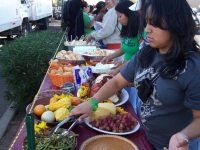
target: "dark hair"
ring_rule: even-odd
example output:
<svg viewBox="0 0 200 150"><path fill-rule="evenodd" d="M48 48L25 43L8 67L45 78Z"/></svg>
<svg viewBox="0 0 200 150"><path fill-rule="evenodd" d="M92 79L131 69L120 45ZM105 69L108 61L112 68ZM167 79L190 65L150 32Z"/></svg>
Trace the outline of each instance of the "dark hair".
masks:
<svg viewBox="0 0 200 150"><path fill-rule="evenodd" d="M82 4L82 8L87 7L88 7L88 3L85 1L83 1Z"/></svg>
<svg viewBox="0 0 200 150"><path fill-rule="evenodd" d="M192 17L192 11L186 0L148 0L148 1L145 6L145 11L142 12L142 17L146 19L146 22L150 24L163 30L168 30L171 34L173 42L172 46L167 53L167 55L165 59L166 64L170 70L166 73L161 76L167 78L172 78L178 74L183 70L185 66L185 62L187 54L192 51L197 52L199 52L199 47L197 43L194 39L197 30L196 27L195 23ZM148 67L151 63L156 53L157 49L149 46L144 46L144 47L140 52L139 61L142 67Z"/></svg>
<svg viewBox="0 0 200 150"><path fill-rule="evenodd" d="M123 14L127 17L128 17L128 22L127 26L122 25L122 28L120 36L123 37L136 37L138 35L139 29L139 15L137 11L132 11L128 8L132 5L133 5L133 2L129 1L122 1L120 2L116 5L115 10Z"/></svg>
<svg viewBox="0 0 200 150"><path fill-rule="evenodd" d="M70 0L72 1L68 1L70 2L69 13L71 18L73 18L71 23L71 27L69 29L68 35L68 39L71 39L72 36L72 39L75 39L76 35L79 39L84 33L84 26L83 15L78 15L81 13L82 13L83 4L81 0Z"/></svg>
<svg viewBox="0 0 200 150"><path fill-rule="evenodd" d="M98 14L100 10L102 10L105 6L106 5L105 2L101 1L99 1L96 5L96 10L93 11L93 14Z"/></svg>
<svg viewBox="0 0 200 150"><path fill-rule="evenodd" d="M95 8L91 5L89 5L90 9L88 13L92 13L94 9Z"/></svg>

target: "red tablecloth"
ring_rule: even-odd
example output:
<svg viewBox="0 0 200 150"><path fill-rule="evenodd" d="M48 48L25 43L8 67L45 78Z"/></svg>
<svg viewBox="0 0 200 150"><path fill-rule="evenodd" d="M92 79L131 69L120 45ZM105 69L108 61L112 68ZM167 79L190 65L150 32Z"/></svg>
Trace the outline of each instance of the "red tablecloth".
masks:
<svg viewBox="0 0 200 150"><path fill-rule="evenodd" d="M78 150L80 146L84 141L93 136L102 134L104 133L99 132L94 130L89 127L83 122L83 123L76 125L73 130L76 134L80 134L79 135L77 139L77 145L74 150ZM140 126L140 129L136 132L132 134L123 136L127 138L136 144L140 150L153 150L152 146L151 146L146 137L143 129ZM21 132L15 142L14 141L10 144L12 145L12 150L18 150L22 149L22 144L24 139L26 135L26 127L24 127L21 131ZM45 90L54 89L59 89L52 85L50 80L47 76L42 86L41 91ZM121 106L130 113L134 117L139 121L139 120L132 107L130 103L128 102ZM16 135L16 137L24 123L24 120L23 120L17 133ZM13 141L15 139L14 137ZM13 143L14 142L14 145Z"/></svg>

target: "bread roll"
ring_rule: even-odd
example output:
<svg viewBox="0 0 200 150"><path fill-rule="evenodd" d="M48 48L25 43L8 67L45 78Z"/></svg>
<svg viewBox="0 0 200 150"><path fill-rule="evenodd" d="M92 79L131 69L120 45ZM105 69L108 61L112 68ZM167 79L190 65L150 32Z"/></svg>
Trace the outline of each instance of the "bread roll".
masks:
<svg viewBox="0 0 200 150"><path fill-rule="evenodd" d="M66 50L61 50L60 52L64 54L68 53L67 52Z"/></svg>
<svg viewBox="0 0 200 150"><path fill-rule="evenodd" d="M64 56L62 52L58 52L56 56L56 58L60 59L64 57Z"/></svg>
<svg viewBox="0 0 200 150"><path fill-rule="evenodd" d="M67 55L68 54L74 53L71 51L67 51Z"/></svg>
<svg viewBox="0 0 200 150"><path fill-rule="evenodd" d="M75 56L73 55L75 54L69 54L69 55L71 58L71 60L76 60Z"/></svg>
<svg viewBox="0 0 200 150"><path fill-rule="evenodd" d="M72 75L72 72L65 72L61 75Z"/></svg>
<svg viewBox="0 0 200 150"><path fill-rule="evenodd" d="M57 72L57 70L55 69L51 69L50 72L52 74L56 74Z"/></svg>
<svg viewBox="0 0 200 150"><path fill-rule="evenodd" d="M81 55L79 54L75 54L76 61L77 60L81 60Z"/></svg>
<svg viewBox="0 0 200 150"><path fill-rule="evenodd" d="M65 59L70 60L72 58L67 54L63 57L65 57Z"/></svg>

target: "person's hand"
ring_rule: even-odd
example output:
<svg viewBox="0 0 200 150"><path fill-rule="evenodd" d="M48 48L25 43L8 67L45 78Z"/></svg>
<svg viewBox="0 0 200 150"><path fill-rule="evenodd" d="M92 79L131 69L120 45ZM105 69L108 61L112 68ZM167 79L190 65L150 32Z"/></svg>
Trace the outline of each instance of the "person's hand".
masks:
<svg viewBox="0 0 200 150"><path fill-rule="evenodd" d="M88 41L86 42L89 42L94 38L90 35L92 34L90 34L88 35L86 40Z"/></svg>
<svg viewBox="0 0 200 150"><path fill-rule="evenodd" d="M113 69L109 71L108 74L112 76L114 76L118 74L119 72L119 70L117 69Z"/></svg>
<svg viewBox="0 0 200 150"><path fill-rule="evenodd" d="M188 146L189 146L187 139L189 138L183 133L180 132L176 134L171 137L168 149L166 147L162 150L188 150Z"/></svg>
<svg viewBox="0 0 200 150"><path fill-rule="evenodd" d="M107 57L104 57L101 61L102 64L107 64L108 63L110 59L106 56Z"/></svg>
<svg viewBox="0 0 200 150"><path fill-rule="evenodd" d="M69 117L72 116L81 116L79 118L79 122L80 122L85 118L89 116L92 112L93 111L91 103L88 101L89 102L85 102L80 104L74 108L70 111Z"/></svg>
<svg viewBox="0 0 200 150"><path fill-rule="evenodd" d="M123 61L118 61L114 64L114 68L116 68L120 66L125 62Z"/></svg>

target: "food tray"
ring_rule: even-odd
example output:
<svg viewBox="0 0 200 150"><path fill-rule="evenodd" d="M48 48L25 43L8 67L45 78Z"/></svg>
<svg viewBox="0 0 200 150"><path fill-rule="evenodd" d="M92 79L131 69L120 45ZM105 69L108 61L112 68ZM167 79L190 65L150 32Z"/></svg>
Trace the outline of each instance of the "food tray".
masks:
<svg viewBox="0 0 200 150"><path fill-rule="evenodd" d="M34 107L39 104L46 105L50 104L49 103L50 97L51 99L54 95L55 94L61 95L63 92L66 96L66 94L73 96L72 94L67 91L61 90L46 90L39 93L39 94L35 96L34 101L35 99L35 104L34 102L33 108L32 105L32 104L31 102L28 106L27 104L26 111L28 114L30 110L31 108L31 106L32 108L31 112L32 110L33 112ZM56 122L47 122L47 126L49 127L53 127L57 125L60 122L54 121ZM69 121L62 126L62 128L68 128L74 121L73 119ZM39 122L41 121L41 118L35 115L34 114L34 119Z"/></svg>
<svg viewBox="0 0 200 150"><path fill-rule="evenodd" d="M70 51L68 50L73 51L73 48L77 47L81 47L88 46L86 47L91 46L93 47L97 45L77 45L71 46L73 45L67 45L69 46L64 45L63 48L65 50Z"/></svg>
<svg viewBox="0 0 200 150"><path fill-rule="evenodd" d="M86 61L84 60L70 60L62 59L58 59L58 62L61 64L66 64L66 65L70 64L75 66L77 65L81 66L79 65L85 65L86 63Z"/></svg>
<svg viewBox="0 0 200 150"><path fill-rule="evenodd" d="M99 62L106 56L94 56L84 55L85 54L82 55L85 60L89 62Z"/></svg>
<svg viewBox="0 0 200 150"><path fill-rule="evenodd" d="M93 53L91 52L87 53L89 54L83 53L81 53L81 54L86 61L89 62L99 62L105 57L113 53L113 51L109 50L107 50L101 49L101 53L103 50L104 52L105 50L107 55L101 54L102 55L94 54L93 55L88 53ZM96 51L98 51L97 49Z"/></svg>
<svg viewBox="0 0 200 150"><path fill-rule="evenodd" d="M104 64L106 65L100 64L99 63L97 64L96 65L91 67L92 69L92 73L103 74L109 73L107 72L110 71L114 66L114 64Z"/></svg>
<svg viewBox="0 0 200 150"><path fill-rule="evenodd" d="M114 135L97 135L83 142L79 149L80 150L103 150L101 149L108 150L139 150L138 148L133 142L126 138Z"/></svg>
<svg viewBox="0 0 200 150"><path fill-rule="evenodd" d="M22 146L22 150L29 150L26 148L27 142L28 144L27 136L26 136L23 141ZM73 137L74 144L73 147L75 148L77 144L77 137ZM68 130L67 129L59 128L59 131L63 132ZM73 131L70 131L70 133L75 134ZM68 150L74 150L70 148L71 149L65 149ZM44 137L44 141L46 138L48 137ZM67 148L67 145L66 146Z"/></svg>
<svg viewBox="0 0 200 150"><path fill-rule="evenodd" d="M56 94L61 95L62 93L66 95L68 94L69 95L74 96L72 94L67 91L63 90L44 90L46 91L42 91L38 93L39 94L35 96L34 99L37 103L40 101L37 102L37 100L40 100L40 99L53 97L55 93ZM28 113L31 107L30 108L31 104L29 104L26 108L26 112ZM45 104L49 102L45 101L44 101L44 105L47 105Z"/></svg>
<svg viewBox="0 0 200 150"><path fill-rule="evenodd" d="M42 91L38 93L37 98L35 95L36 100L47 97L53 97L55 93L56 94L61 95L62 93L66 95L67 94L73 96L72 94L67 91L61 90L44 90L46 91Z"/></svg>

